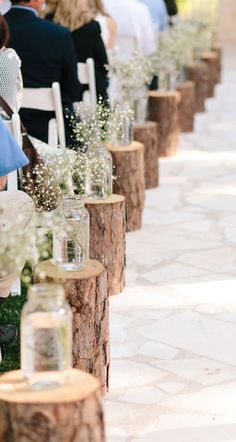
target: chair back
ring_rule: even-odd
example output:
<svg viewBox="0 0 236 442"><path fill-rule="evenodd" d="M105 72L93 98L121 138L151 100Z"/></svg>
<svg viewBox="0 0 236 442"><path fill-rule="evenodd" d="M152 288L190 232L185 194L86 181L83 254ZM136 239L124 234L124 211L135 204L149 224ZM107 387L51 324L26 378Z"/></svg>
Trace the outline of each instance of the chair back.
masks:
<svg viewBox="0 0 236 442"><path fill-rule="evenodd" d="M57 118L50 120L49 124L48 139L48 144L53 147L58 147L58 142L59 140L60 147L66 149L65 130L63 113L62 104L60 86L59 82L54 82L51 88L24 88L23 95L22 108L46 111L54 111Z"/></svg>
<svg viewBox="0 0 236 442"><path fill-rule="evenodd" d="M12 135L19 146L22 148L22 141L21 128L20 119L19 115L14 113L12 116L11 120L3 120L5 125ZM17 170L12 172L8 175L7 187L7 191L14 192L18 189L18 185Z"/></svg>
<svg viewBox="0 0 236 442"><path fill-rule="evenodd" d="M78 72L78 78L81 84L84 85L88 85L88 91L85 91L83 95L83 104L90 106L92 110L96 110L97 100L96 82L95 77L95 68L94 61L92 58L88 58L85 63L79 63L77 64Z"/></svg>

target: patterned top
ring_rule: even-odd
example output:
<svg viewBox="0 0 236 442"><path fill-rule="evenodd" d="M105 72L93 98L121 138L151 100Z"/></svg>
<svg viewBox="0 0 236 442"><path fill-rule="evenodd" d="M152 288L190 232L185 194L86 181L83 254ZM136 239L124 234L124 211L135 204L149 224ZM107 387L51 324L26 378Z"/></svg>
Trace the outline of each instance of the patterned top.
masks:
<svg viewBox="0 0 236 442"><path fill-rule="evenodd" d="M21 61L17 54L13 49L9 48L2 48L0 51L0 94L5 100L15 113L19 110L22 99L23 89L22 78L20 69L21 65ZM5 118L4 112L0 107L0 115Z"/></svg>

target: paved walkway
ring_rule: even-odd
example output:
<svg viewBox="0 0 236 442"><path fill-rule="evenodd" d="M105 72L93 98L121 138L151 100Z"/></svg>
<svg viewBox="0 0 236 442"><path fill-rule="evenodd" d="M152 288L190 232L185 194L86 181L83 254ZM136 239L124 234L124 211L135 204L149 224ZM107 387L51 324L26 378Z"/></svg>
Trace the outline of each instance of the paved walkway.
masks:
<svg viewBox="0 0 236 442"><path fill-rule="evenodd" d="M112 298L110 303L111 345L111 387L105 403L108 442L138 441L151 442L236 442L236 54L229 47L225 52L225 70L223 84L217 87L215 99L207 101L207 112L196 116L195 133L182 136L180 153L176 158L161 160L161 187L147 192L143 230L127 235L127 289L123 294Z"/></svg>

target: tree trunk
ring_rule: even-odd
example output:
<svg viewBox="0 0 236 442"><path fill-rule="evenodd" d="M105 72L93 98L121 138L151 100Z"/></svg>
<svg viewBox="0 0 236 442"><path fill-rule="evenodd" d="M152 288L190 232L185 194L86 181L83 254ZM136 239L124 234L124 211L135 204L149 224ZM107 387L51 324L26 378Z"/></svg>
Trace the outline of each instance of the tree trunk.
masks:
<svg viewBox="0 0 236 442"><path fill-rule="evenodd" d="M149 102L150 120L156 122L158 125L159 140L158 138L159 156L164 157L172 156L176 154L179 143L180 128L179 115L179 108L180 96L179 92L166 92L150 91L149 94Z"/></svg>
<svg viewBox="0 0 236 442"><path fill-rule="evenodd" d="M107 272L102 264L94 260L89 260L87 267L80 271L69 272L61 271L50 260L41 262L35 269L35 280L38 282L61 283L64 287L66 298L72 308L73 316L73 367L83 370L94 375L100 382L105 393L108 390L109 384L109 305L107 287Z"/></svg>
<svg viewBox="0 0 236 442"><path fill-rule="evenodd" d="M149 121L142 124L134 124L134 139L144 145L144 152L145 174L145 185L146 189L158 187L158 177L159 179L158 170L158 125L154 122Z"/></svg>
<svg viewBox="0 0 236 442"><path fill-rule="evenodd" d="M215 47L214 46L213 51L217 56L217 70L216 83L220 83L221 82L222 70L222 48L219 47Z"/></svg>
<svg viewBox="0 0 236 442"><path fill-rule="evenodd" d="M110 147L109 149L112 155L116 179L115 179L113 188L115 193L124 196L126 201L126 211L127 231L132 231L141 229L142 225L142 215L144 207L145 191L144 162L144 146L137 142L133 142L129 146L119 147Z"/></svg>
<svg viewBox="0 0 236 442"><path fill-rule="evenodd" d="M215 86L217 82L218 72L218 61L217 54L213 52L206 52L208 53L203 53L201 58L203 62L205 62L208 66L209 70L209 74L208 93L208 97L212 97L214 96L214 92Z"/></svg>
<svg viewBox="0 0 236 442"><path fill-rule="evenodd" d="M196 64L189 65L186 67L187 71L187 75L189 80L194 82L196 87L196 97L195 112L204 112L205 110L205 101L208 95L209 83L209 71L208 67L206 63L194 63Z"/></svg>
<svg viewBox="0 0 236 442"><path fill-rule="evenodd" d="M181 131L186 133L187 132L192 132L194 129L195 102L196 98L195 96L196 94L195 83L191 81L192 82L188 81L187 82L180 84L177 86L177 90L180 92L181 98L179 106L180 119L180 123Z"/></svg>
<svg viewBox="0 0 236 442"><path fill-rule="evenodd" d="M71 370L69 374L69 383L54 389L34 390L23 387L23 378L20 371L9 372L0 377L0 442L88 442L92 441L97 442L105 442L104 420L101 399L100 387L98 381L88 374L77 370ZM12 385L12 389L5 390L3 389L7 384Z"/></svg>
<svg viewBox="0 0 236 442"><path fill-rule="evenodd" d="M90 215L90 258L95 259L102 263L106 268L108 272L108 295L114 295L119 293L124 289L125 283L125 251L126 237L125 202L125 198L120 195L113 195L105 200L87 200L86 205Z"/></svg>

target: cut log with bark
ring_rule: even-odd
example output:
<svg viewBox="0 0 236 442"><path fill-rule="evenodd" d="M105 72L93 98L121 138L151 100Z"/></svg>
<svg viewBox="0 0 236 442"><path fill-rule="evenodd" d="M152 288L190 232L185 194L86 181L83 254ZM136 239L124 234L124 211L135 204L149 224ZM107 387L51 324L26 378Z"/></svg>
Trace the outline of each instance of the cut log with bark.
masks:
<svg viewBox="0 0 236 442"><path fill-rule="evenodd" d="M159 136L158 140L159 154L160 157L166 157L176 155L179 144L180 128L179 113L180 93L176 91L171 92L171 91L164 92L154 91L150 91L149 94L149 116L150 120L156 122L158 125L158 132Z"/></svg>
<svg viewBox="0 0 236 442"><path fill-rule="evenodd" d="M100 386L97 380L92 376L84 372L77 370L71 370L68 374L68 383L60 387L52 389L34 390L30 389L25 386L23 376L20 370L6 373L0 379L0 442L67 442L71 441L76 442L105 442L104 420L102 407Z"/></svg>
<svg viewBox="0 0 236 442"><path fill-rule="evenodd" d="M215 47L214 46L213 51L217 56L217 72L216 83L220 83L221 82L222 70L222 59L223 51L221 47Z"/></svg>
<svg viewBox="0 0 236 442"><path fill-rule="evenodd" d="M218 72L218 59L217 54L212 51L211 52L207 52L202 54L201 58L203 62L204 62L208 65L209 73L208 93L209 98L214 96L214 92L215 86L217 82Z"/></svg>
<svg viewBox="0 0 236 442"><path fill-rule="evenodd" d="M187 76L189 81L193 81L195 83L196 89L196 95L195 112L204 112L205 110L205 101L208 96L209 86L209 69L207 64L202 62L203 63L196 63L186 66Z"/></svg>
<svg viewBox="0 0 236 442"><path fill-rule="evenodd" d="M144 145L144 153L145 175L145 185L146 189L158 187L159 176L158 171L159 170L158 159L159 154L158 149L158 128L157 123L149 121L142 124L134 124L134 139Z"/></svg>
<svg viewBox="0 0 236 442"><path fill-rule="evenodd" d="M39 263L35 270L35 281L40 282L59 283L63 285L66 298L72 308L73 316L73 367L83 370L95 376L101 384L104 392L108 391L109 383L109 365L110 361L109 350L109 304L107 286L107 271L103 265L97 261L93 260L89 260L87 267L83 270L70 272L62 271L50 260Z"/></svg>
<svg viewBox="0 0 236 442"><path fill-rule="evenodd" d="M108 295L114 295L119 293L124 289L125 283L125 266L126 226L125 203L125 198L120 195L113 195L104 200L86 200L86 206L90 215L90 258L95 259L102 263L106 268L108 272Z"/></svg>
<svg viewBox="0 0 236 442"><path fill-rule="evenodd" d="M179 106L180 126L182 132L192 132L194 129L195 102L196 98L196 87L194 82L190 81L185 82L177 85L177 89L180 93L181 97Z"/></svg>
<svg viewBox="0 0 236 442"><path fill-rule="evenodd" d="M110 146L109 149L112 155L114 168L115 178L113 188L115 193L124 196L126 201L126 221L127 231L132 231L141 229L142 225L142 216L144 207L145 193L144 159L144 148L143 144L137 142L133 142L128 146L118 147Z"/></svg>

